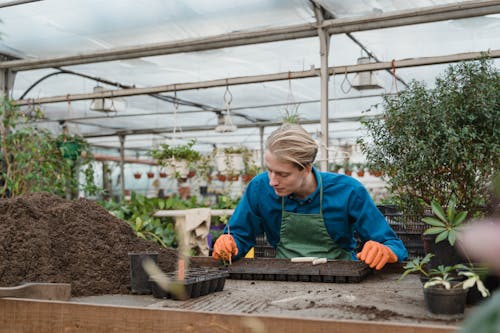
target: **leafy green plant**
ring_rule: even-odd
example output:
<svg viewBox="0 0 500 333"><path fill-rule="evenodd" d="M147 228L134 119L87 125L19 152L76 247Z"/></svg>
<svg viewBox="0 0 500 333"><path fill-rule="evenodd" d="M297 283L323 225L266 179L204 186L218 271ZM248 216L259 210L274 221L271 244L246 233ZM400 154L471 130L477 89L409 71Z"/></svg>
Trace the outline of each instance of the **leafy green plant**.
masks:
<svg viewBox="0 0 500 333"><path fill-rule="evenodd" d="M160 149L153 149L152 154L153 158L157 159L159 163L163 165L173 158L177 160L185 160L189 162L193 162L199 159L201 155L200 153L192 148L195 143L194 139L185 144L176 146L172 146L166 143L160 145Z"/></svg>
<svg viewBox="0 0 500 333"><path fill-rule="evenodd" d="M433 89L427 89L424 84L414 81L410 83L408 89L393 96L386 96L381 106L385 109L383 115L366 119L362 122L368 131L368 137L358 141L371 169L376 169L384 172L392 194L398 195L405 212L421 214L425 208L425 204L435 199L439 202L447 202L449 193L454 193L463 207L473 215L478 211L478 207L492 207L493 197L488 189L493 176L499 172L500 140L500 118L498 114L500 95L500 72L490 60L483 58L477 61L464 62L448 67L444 74L437 78Z"/></svg>
<svg viewBox="0 0 500 333"><path fill-rule="evenodd" d="M94 173L91 161L90 145L81 137L74 135L64 135L56 136L46 130L36 128L28 124L29 121L43 117L43 112L38 108L25 112L21 112L7 99L0 99L0 116L2 120L0 131L1 195L6 196L16 196L31 192L46 191L62 197L76 197L79 189L83 189L87 195L97 194L101 189L95 185L93 177ZM79 171L83 171L84 183L79 182Z"/></svg>
<svg viewBox="0 0 500 333"><path fill-rule="evenodd" d="M417 273L417 272L423 275L424 276L429 276L429 274L426 269L426 265L430 262L430 259L434 256L432 253L428 253L425 257L417 257L406 263L403 267L405 269L401 276L397 279L400 280L404 278L409 274L412 273Z"/></svg>
<svg viewBox="0 0 500 333"><path fill-rule="evenodd" d="M424 235L436 235L435 242L437 243L446 239L448 240L449 244L453 246L455 243L459 229L466 219L468 212L465 211L457 212L456 208L457 204L457 198L453 195L449 201L445 212L444 208L435 200L432 201L431 206L434 217L426 217L421 220L432 227L424 231Z"/></svg>
<svg viewBox="0 0 500 333"><path fill-rule="evenodd" d="M477 269L471 265L460 264L449 266L440 265L434 269L427 270L427 265L434 254L429 253L424 257L417 257L403 266L405 270L398 279L398 282L411 273L417 273L429 279L424 284L424 288L427 288L440 286L447 289L462 287L464 289L472 288L475 284L483 297L489 296L489 291L483 283Z"/></svg>
<svg viewBox="0 0 500 333"><path fill-rule="evenodd" d="M429 274L431 277L428 281L424 283L424 288L438 287L442 287L448 290L454 288L469 289L475 285L483 297L488 297L490 293L483 283L479 275L469 266L462 264L451 266L445 266L441 265L434 269L430 270Z"/></svg>
<svg viewBox="0 0 500 333"><path fill-rule="evenodd" d="M158 210L178 210L194 208L198 206L197 199L194 195L188 200L183 200L178 196L174 196L167 198L148 198L143 195L139 195L132 191L130 201L125 201L118 203L111 200L99 203L111 213L115 216L128 222L139 237L153 241L165 247L178 247L178 239L175 230L175 224L173 218L164 218L154 217L153 214Z"/></svg>
<svg viewBox="0 0 500 333"><path fill-rule="evenodd" d="M159 165L173 168L173 172L175 172L175 178L179 179L187 177L188 172L190 168L196 168L201 155L197 150L193 149L195 143L194 139L183 145L172 146L166 143L160 145L160 149L153 149L151 153L152 157L157 161Z"/></svg>

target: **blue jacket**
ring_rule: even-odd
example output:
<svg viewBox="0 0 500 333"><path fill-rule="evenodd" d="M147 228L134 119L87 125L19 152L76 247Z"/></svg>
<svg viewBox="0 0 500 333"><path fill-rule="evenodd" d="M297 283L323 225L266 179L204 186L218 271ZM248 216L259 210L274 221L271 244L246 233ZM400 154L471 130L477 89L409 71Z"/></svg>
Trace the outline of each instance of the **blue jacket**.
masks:
<svg viewBox="0 0 500 333"><path fill-rule="evenodd" d="M328 233L339 246L352 253L353 259L357 260L355 253L356 241L354 237L355 230L362 241L372 240L382 243L390 248L397 256L399 261L405 260L408 255L406 248L388 224L384 217L378 209L364 186L354 178L345 175L318 171L312 168L317 180L320 173L323 185L323 215ZM235 259L245 255L255 245L256 236L264 232L269 243L276 248L280 240L281 210L282 198L276 195L269 183L268 173L262 173L252 179L234 212L229 222L231 234L234 238L239 251ZM285 198L285 211L308 214L320 212L319 184L315 191L305 199L299 200L291 195ZM227 226L223 232L227 233Z"/></svg>

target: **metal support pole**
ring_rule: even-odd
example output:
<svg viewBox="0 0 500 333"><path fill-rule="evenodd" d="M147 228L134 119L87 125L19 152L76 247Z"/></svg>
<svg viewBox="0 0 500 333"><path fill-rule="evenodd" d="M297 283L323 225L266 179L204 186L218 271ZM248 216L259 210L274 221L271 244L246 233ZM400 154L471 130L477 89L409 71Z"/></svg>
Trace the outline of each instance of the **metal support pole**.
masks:
<svg viewBox="0 0 500 333"><path fill-rule="evenodd" d="M119 135L120 145L120 182L121 194L121 198L124 198L125 192L125 177L124 168L125 150L125 146L124 148L125 142L125 135Z"/></svg>
<svg viewBox="0 0 500 333"><path fill-rule="evenodd" d="M260 161L261 169L263 170L265 169L264 158L264 126L259 126L260 142Z"/></svg>
<svg viewBox="0 0 500 333"><path fill-rule="evenodd" d="M329 122L328 88L329 76L328 60L329 48L329 40L330 36L326 30L321 27L324 19L322 9L316 6L315 7L315 12L318 25L318 33L320 44L321 67L320 71L321 91L321 108L320 121L321 131L320 154L321 158L320 163L320 167L321 171L327 171L328 167L328 153L327 146L328 148Z"/></svg>

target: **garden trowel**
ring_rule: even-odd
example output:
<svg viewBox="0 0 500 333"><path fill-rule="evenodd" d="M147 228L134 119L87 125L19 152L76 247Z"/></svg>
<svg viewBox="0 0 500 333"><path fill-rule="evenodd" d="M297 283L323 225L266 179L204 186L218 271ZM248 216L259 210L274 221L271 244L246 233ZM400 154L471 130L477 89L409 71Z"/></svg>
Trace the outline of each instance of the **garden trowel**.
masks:
<svg viewBox="0 0 500 333"><path fill-rule="evenodd" d="M28 283L13 287L0 287L0 298L6 297L21 298L39 299L48 300L59 300L66 301L70 299L71 295L71 285L66 283Z"/></svg>

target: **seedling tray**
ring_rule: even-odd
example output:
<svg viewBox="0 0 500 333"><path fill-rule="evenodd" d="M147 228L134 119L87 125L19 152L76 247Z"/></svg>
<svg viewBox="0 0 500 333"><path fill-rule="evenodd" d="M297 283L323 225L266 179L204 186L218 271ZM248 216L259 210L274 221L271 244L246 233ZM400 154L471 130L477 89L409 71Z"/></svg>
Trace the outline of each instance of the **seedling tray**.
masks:
<svg viewBox="0 0 500 333"><path fill-rule="evenodd" d="M176 271L164 274L170 282L168 290L165 290L156 283L154 279L150 279L152 292L155 298L181 300L203 296L215 292L222 291L224 287L226 278L229 276L227 270L214 268L193 268L186 271L184 280L178 280L178 272Z"/></svg>
<svg viewBox="0 0 500 333"><path fill-rule="evenodd" d="M314 265L310 262L291 262L290 259L260 258L249 259L245 258L235 262L228 267L229 273L229 278L233 279L252 280L298 281L305 282L355 283L361 282L372 271L367 265L362 262L356 261L329 260L323 264Z"/></svg>

